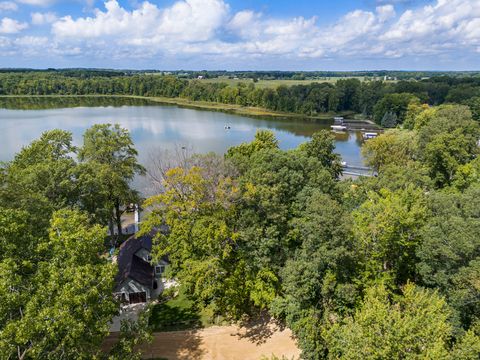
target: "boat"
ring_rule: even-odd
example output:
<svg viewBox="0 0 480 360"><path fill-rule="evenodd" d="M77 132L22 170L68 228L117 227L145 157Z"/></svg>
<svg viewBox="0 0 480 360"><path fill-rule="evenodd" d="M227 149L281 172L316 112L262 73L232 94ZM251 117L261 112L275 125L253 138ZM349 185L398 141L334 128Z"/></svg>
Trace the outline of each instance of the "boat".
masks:
<svg viewBox="0 0 480 360"><path fill-rule="evenodd" d="M377 137L378 135L378 133L369 132L365 132L364 134L363 132L363 139L367 140L368 139L372 139Z"/></svg>
<svg viewBox="0 0 480 360"><path fill-rule="evenodd" d="M343 125L331 125L332 130L337 131L346 131L347 129L347 127Z"/></svg>
<svg viewBox="0 0 480 360"><path fill-rule="evenodd" d="M228 125L226 125L225 124L224 129L228 130L232 128Z"/></svg>

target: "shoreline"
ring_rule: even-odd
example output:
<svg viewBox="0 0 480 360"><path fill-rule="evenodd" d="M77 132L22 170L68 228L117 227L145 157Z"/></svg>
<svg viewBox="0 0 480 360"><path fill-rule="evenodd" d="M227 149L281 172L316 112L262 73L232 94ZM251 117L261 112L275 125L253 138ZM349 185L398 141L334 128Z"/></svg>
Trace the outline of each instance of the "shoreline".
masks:
<svg viewBox="0 0 480 360"><path fill-rule="evenodd" d="M210 111L215 111L244 116L259 117L284 118L292 118L316 120L332 120L336 116L353 117L356 113L350 111L335 113L332 112L315 115L308 115L295 113L274 111L263 108L213 102L199 101L195 101L183 98L152 97L131 95L97 95L0 95L0 99L5 98L93 98L125 98L145 100L166 105L173 105L186 108Z"/></svg>

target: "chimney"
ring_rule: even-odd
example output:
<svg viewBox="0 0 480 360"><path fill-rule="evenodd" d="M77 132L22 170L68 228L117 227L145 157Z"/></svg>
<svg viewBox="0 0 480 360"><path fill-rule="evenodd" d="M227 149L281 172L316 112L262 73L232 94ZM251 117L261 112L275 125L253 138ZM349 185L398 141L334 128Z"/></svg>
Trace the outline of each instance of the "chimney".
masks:
<svg viewBox="0 0 480 360"><path fill-rule="evenodd" d="M134 221L134 233L137 233L139 230L139 208L138 204L135 204Z"/></svg>

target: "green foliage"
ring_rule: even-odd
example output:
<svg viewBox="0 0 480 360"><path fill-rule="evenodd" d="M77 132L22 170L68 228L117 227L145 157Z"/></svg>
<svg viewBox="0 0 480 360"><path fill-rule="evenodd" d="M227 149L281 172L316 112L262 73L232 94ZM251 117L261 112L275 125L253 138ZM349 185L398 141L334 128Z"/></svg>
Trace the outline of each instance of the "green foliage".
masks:
<svg viewBox="0 0 480 360"><path fill-rule="evenodd" d="M375 281L379 276L392 281L396 284L403 284L410 279L414 279L416 258L415 252L421 241L419 230L427 219L426 202L422 191L411 186L405 189L394 191L383 189L378 193L370 193L367 200L353 213L354 221L354 232L356 239L357 253L364 270L363 281Z"/></svg>
<svg viewBox="0 0 480 360"><path fill-rule="evenodd" d="M472 113L472 118L477 121L479 121L480 119L480 96L475 97L471 98L465 102L463 103L466 105L470 108L470 110Z"/></svg>
<svg viewBox="0 0 480 360"><path fill-rule="evenodd" d="M152 211L143 222L142 231L147 232L163 224L169 227L169 233L158 232L156 238L155 257L159 258L168 254L172 263L171 271L198 301L207 304L213 301L221 312L226 312L227 307L232 314L240 315L248 296L238 285L239 269L239 259L236 253L238 234L234 229L233 222L236 210L234 204L238 196L238 188L231 178L205 176L206 172L195 166L190 169L175 168L167 172L164 185L165 191L147 200L144 206L151 207ZM224 295L227 291L229 296Z"/></svg>
<svg viewBox="0 0 480 360"><path fill-rule="evenodd" d="M391 114L386 119L388 127L392 127L391 125L395 126L397 122L400 124L402 124L406 117L409 104L413 102L419 102L418 98L411 94L407 93L400 93L396 94L388 94L383 97L379 102L377 102L373 110L374 119L377 124L381 124L386 114Z"/></svg>
<svg viewBox="0 0 480 360"><path fill-rule="evenodd" d="M2 170L0 193L1 202L10 207L25 210L30 214L32 221L39 225L39 229L46 229L51 215L54 211L74 204L77 200L75 185L73 180L76 163L72 156L76 149L72 144L72 137L71 133L59 130L52 130L42 134L40 138L21 150L11 162L5 164Z"/></svg>
<svg viewBox="0 0 480 360"><path fill-rule="evenodd" d="M417 138L415 132L411 131L393 130L389 130L374 139L367 140L361 150L367 164L375 169L379 170L386 166L405 166L414 159L416 152L416 146Z"/></svg>
<svg viewBox="0 0 480 360"><path fill-rule="evenodd" d="M472 160L478 152L478 147L477 143L480 136L480 128L478 124L472 120L471 113L467 107L450 105L440 107L435 113L434 117L424 126L419 130L419 156L430 169L430 175L438 187L450 185L455 175L458 168Z"/></svg>
<svg viewBox="0 0 480 360"><path fill-rule="evenodd" d="M480 129L467 106L451 105L428 107L415 99L436 103L470 96L477 83L440 79L431 82L361 83L353 79L336 83L260 90L251 85L230 86L199 81L179 82L173 76L146 84L141 76L123 79L129 87L134 81L146 93L164 85L171 95L244 105L267 104L270 108L314 114L319 111L345 109L394 115L405 124L365 143L364 154L368 164L378 170L378 177L341 181L340 157L334 153L334 140L328 132L315 133L310 141L293 150L282 151L273 133L259 130L253 141L231 148L224 158L215 155L195 156L165 173L162 191L145 202L148 213L142 224L142 233L155 233L153 258L170 257L169 275L181 283L183 295L155 307L150 324L159 328L178 326L178 318L196 326L206 317L224 316L230 320L267 311L292 329L305 359L345 358L350 359L430 358L479 359L480 195L478 145ZM100 358L99 345L108 331L108 322L118 309L112 296L115 267L103 260L105 229L100 225L118 223L124 204L138 199L138 194L128 186L133 177L143 173L128 131L113 125L97 125L87 131L80 151L72 145L71 134L60 131L46 132L0 169L0 358ZM138 346L149 338L147 312L138 323L123 323L119 344L104 358L117 359L139 358ZM87 77L90 91L99 91L91 77Z"/></svg>
<svg viewBox="0 0 480 360"><path fill-rule="evenodd" d="M320 131L312 135L311 141L300 145L300 149L306 152L307 156L317 158L324 167L329 170L334 178L338 178L342 172L341 159L338 154L334 153L335 147L335 138L330 132L324 131Z"/></svg>
<svg viewBox="0 0 480 360"><path fill-rule="evenodd" d="M142 360L142 354L140 348L144 344L152 341L152 335L149 326L149 319L152 312L152 308L148 308L139 314L139 317L136 321L132 320L122 320L119 339L107 355L101 357L110 360Z"/></svg>
<svg viewBox="0 0 480 360"><path fill-rule="evenodd" d="M387 112L383 117L381 120L380 125L385 128L393 128L397 126L398 122L398 118L396 114L396 113L391 112Z"/></svg>
<svg viewBox="0 0 480 360"><path fill-rule="evenodd" d="M98 358L102 341L109 331L109 322L117 312L117 304L112 295L117 267L103 259L106 229L94 221L102 223L113 208L105 208L106 203L95 203L106 198L108 187L102 180L106 177L113 178L100 159L79 165L75 159L78 150L72 145L72 134L59 130L51 130L22 149L11 162L2 165L0 172L0 293L0 358L43 359L73 358L78 359ZM81 156L90 159L98 156L108 158L102 151L106 146L105 141L96 149L89 141ZM128 153L114 152L121 159L113 165L128 174L125 182L131 178L123 164L130 162ZM91 209L91 214L72 209ZM122 132L123 140L129 136L125 131L117 129ZM126 192L131 191L127 183L122 189ZM130 153L134 155L134 150L130 143Z"/></svg>
<svg viewBox="0 0 480 360"><path fill-rule="evenodd" d="M7 258L0 263L0 272L5 276L0 283L0 291L2 295L0 345L0 357L9 358L13 356L21 358L51 358L72 357L89 359L99 352L99 345L109 329L109 322L118 309L112 295L115 267L101 260L98 253L103 245L103 229L97 226L91 226L87 215L72 210L62 210L54 214L52 219L49 238L37 240L36 249L20 262L16 263ZM30 269L29 273L25 274L25 269Z"/></svg>
<svg viewBox="0 0 480 360"><path fill-rule="evenodd" d="M114 232L113 223L117 226L117 233L121 234L122 224L121 226L122 205L139 202L139 194L131 188L130 183L136 175L142 175L146 173L144 167L138 163L137 158L138 154L131 139L129 132L118 125L102 124L93 126L84 133L84 143L78 154L79 159L82 163L79 169L79 186L84 208L95 215L97 220L106 225L108 220L112 240ZM97 190L92 193L92 189Z"/></svg>
<svg viewBox="0 0 480 360"><path fill-rule="evenodd" d="M419 261L417 265L418 271L424 283L430 286L445 290L449 287L450 278L461 268L468 265L470 261L480 255L480 220L478 212L480 205L479 201L480 191L479 187L474 187L462 194L436 193L429 198L429 208L434 216L430 217L423 228L421 229L423 241L416 251Z"/></svg>
<svg viewBox="0 0 480 360"><path fill-rule="evenodd" d="M466 266L459 269L450 279L447 295L452 306L456 311L459 318L459 323L466 329L470 328L472 324L480 321L480 303L478 300L480 297L480 257L477 257Z"/></svg>
<svg viewBox="0 0 480 360"><path fill-rule="evenodd" d="M250 158L254 153L264 149L278 149L278 141L274 136L273 132L266 130L257 130L255 137L253 141L249 143L243 143L238 146L230 148L227 152L226 156L227 158L232 157L243 157Z"/></svg>
<svg viewBox="0 0 480 360"><path fill-rule="evenodd" d="M183 98L194 101L213 102L265 108L272 111L281 111L313 116L328 112L354 112L372 116L378 124L386 113L394 112L398 118L399 124L403 122L409 101L418 99L431 105L438 105L446 102L465 103L475 108L475 100L480 94L480 81L471 74L457 74L443 77L433 73L423 74L432 78L419 81L420 73L395 72L395 78L410 79L394 83L374 80L370 78L391 76L385 72L366 72L368 78L364 78L362 82L357 78L358 74L338 73L333 74L342 78L329 81L330 73L316 72L306 74L273 72L265 73L248 72L237 75L243 79L233 81L223 80L225 73L195 72L186 75L190 80L186 80L183 72L173 75L127 73L103 71L92 71L86 74L79 70L58 70L56 71L3 71L0 75L0 95L64 95L129 96ZM304 77L310 79L303 83L291 79ZM218 76L223 77L209 81L205 79ZM196 80L197 75L203 75L204 80ZM11 106L12 100L5 99ZM264 81L256 83L255 79Z"/></svg>
<svg viewBox="0 0 480 360"><path fill-rule="evenodd" d="M330 329L325 331L325 337L329 352L328 359L417 359L421 358L434 359L443 359L448 358L448 343L450 339L452 328L448 321L450 314L448 307L444 299L437 294L416 287L412 284L407 284L403 289L403 295L392 303L385 287L381 285L368 289L363 304L356 311L354 315L332 325Z"/></svg>

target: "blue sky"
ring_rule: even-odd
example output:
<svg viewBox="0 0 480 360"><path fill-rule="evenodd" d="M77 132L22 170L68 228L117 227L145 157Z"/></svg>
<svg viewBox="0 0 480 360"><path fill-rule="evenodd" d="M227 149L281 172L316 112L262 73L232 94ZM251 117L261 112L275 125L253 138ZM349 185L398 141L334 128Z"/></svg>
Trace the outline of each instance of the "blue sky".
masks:
<svg viewBox="0 0 480 360"><path fill-rule="evenodd" d="M480 70L480 0L337 0L333 1L281 0L109 0L105 1L85 0L0 0L0 67L85 67L155 69L302 70L354 70L377 69L428 70Z"/></svg>

